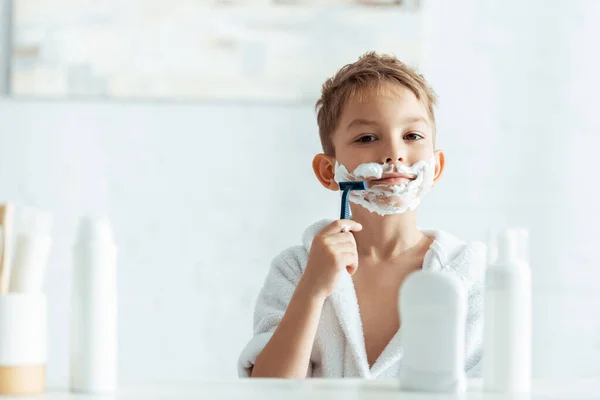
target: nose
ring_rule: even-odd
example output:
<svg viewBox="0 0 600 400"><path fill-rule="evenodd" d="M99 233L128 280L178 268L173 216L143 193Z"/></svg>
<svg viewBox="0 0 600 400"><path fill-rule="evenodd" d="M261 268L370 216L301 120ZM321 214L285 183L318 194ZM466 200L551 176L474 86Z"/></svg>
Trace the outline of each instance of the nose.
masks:
<svg viewBox="0 0 600 400"><path fill-rule="evenodd" d="M399 162L403 162L405 160L401 157L397 158L396 161L394 161L394 159L390 157L388 157L385 161L385 163L395 163L397 161Z"/></svg>
<svg viewBox="0 0 600 400"><path fill-rule="evenodd" d="M389 164L394 164L398 162L404 162L406 155L406 146L402 143L390 143L386 150L384 154L384 163Z"/></svg>

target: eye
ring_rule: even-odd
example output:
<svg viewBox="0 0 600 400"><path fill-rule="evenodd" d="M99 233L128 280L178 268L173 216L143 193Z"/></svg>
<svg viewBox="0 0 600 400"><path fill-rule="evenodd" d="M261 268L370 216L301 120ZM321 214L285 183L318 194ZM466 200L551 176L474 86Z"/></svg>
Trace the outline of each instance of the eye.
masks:
<svg viewBox="0 0 600 400"><path fill-rule="evenodd" d="M369 143L374 141L378 139L374 136L372 135L365 135L356 140L357 143Z"/></svg>
<svg viewBox="0 0 600 400"><path fill-rule="evenodd" d="M409 132L411 133L407 133L404 137L404 140L413 141L415 141L420 140L424 138L423 136L415 132Z"/></svg>

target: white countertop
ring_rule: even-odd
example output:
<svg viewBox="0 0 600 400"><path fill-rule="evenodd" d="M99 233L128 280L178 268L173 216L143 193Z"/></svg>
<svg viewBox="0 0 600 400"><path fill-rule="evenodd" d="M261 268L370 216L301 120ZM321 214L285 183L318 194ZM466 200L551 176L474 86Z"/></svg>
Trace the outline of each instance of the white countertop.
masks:
<svg viewBox="0 0 600 400"><path fill-rule="evenodd" d="M581 380L569 382L534 381L532 393L515 395L481 392L481 381L469 381L469 391L462 396L417 392L400 392L396 381L371 381L347 379L317 379L295 380L251 379L224 381L208 381L203 383L172 385L152 385L136 387L122 386L114 396L104 396L69 393L65 391L48 390L46 394L34 398L42 400L78 400L115 398L120 400L213 399L241 399L250 400L281 399L290 400L301 399L350 400L354 399L369 400L390 399L399 400L444 400L448 399L481 400L521 399L542 400L577 400L600 399L600 378L596 380ZM0 397L2 399L14 399L11 397ZM13 398L23 400L23 396Z"/></svg>

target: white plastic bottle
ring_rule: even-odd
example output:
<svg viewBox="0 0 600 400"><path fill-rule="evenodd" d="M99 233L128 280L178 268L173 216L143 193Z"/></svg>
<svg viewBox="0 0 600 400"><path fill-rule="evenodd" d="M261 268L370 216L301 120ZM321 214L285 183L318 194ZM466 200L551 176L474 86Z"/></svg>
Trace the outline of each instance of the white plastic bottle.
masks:
<svg viewBox="0 0 600 400"><path fill-rule="evenodd" d="M39 210L29 208L22 211L22 215L20 223L20 231L16 239L13 258L13 264L11 269L9 290L10 292L33 293L41 293L43 290L43 286L47 264L52 242L51 233L53 221L53 214Z"/></svg>
<svg viewBox="0 0 600 400"><path fill-rule="evenodd" d="M109 222L105 220L95 220L85 218L81 220L74 249L74 255L72 294L70 352L70 387L72 391L85 393L110 394L117 390L117 308L116 247Z"/></svg>
<svg viewBox="0 0 600 400"><path fill-rule="evenodd" d="M525 253L526 237L524 230L508 229L499 233L496 239L496 257L491 262L486 271L484 306L484 366L483 370L484 390L492 392L529 392L531 387L531 332L532 326L531 303L531 273Z"/></svg>
<svg viewBox="0 0 600 400"><path fill-rule="evenodd" d="M465 286L454 276L448 273L420 270L410 274L401 286L399 297L399 306L402 328L403 363L399 376L400 386L403 390L414 391L456 393L463 393L466 389L465 362L465 325L467 313L467 294Z"/></svg>

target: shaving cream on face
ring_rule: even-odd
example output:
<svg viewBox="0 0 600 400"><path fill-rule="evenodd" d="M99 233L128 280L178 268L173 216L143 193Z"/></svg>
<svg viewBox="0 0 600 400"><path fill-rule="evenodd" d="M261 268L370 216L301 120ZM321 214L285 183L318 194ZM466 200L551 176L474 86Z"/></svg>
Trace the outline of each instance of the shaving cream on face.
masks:
<svg viewBox="0 0 600 400"><path fill-rule="evenodd" d="M368 179L380 179L385 174L396 172L416 176L413 180L407 180L399 185L373 185L364 190L350 192L349 198L352 202L380 215L400 214L417 208L420 203L420 198L430 190L433 185L436 161L434 155L429 161L423 160L409 166L400 163L390 164L368 163L360 164L351 174L344 165L336 161L334 178L337 183L344 182L353 182Z"/></svg>

